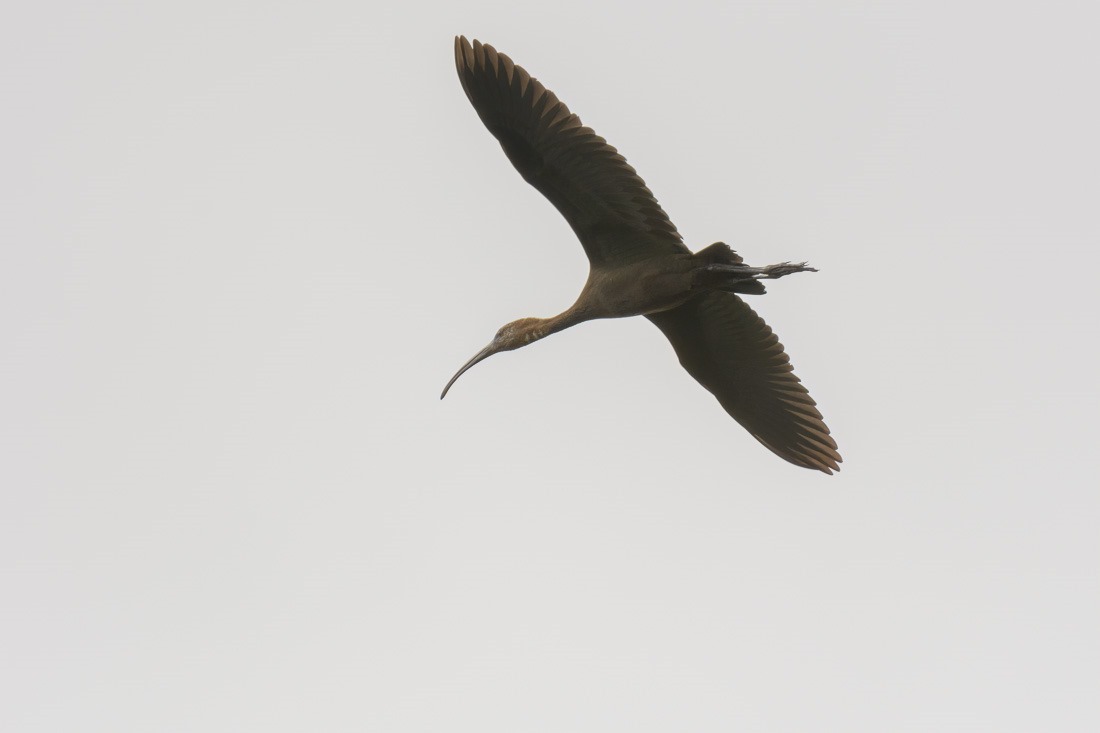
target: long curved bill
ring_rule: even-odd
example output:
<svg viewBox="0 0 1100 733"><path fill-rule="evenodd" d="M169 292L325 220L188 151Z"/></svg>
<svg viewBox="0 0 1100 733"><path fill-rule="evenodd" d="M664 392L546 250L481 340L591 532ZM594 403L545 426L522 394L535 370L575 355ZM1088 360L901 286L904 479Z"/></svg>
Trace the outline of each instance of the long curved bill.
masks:
<svg viewBox="0 0 1100 733"><path fill-rule="evenodd" d="M482 360L497 352L497 343L494 341L480 351L464 364L450 380L445 387L440 397L441 401L445 397L451 387L461 375Z"/></svg>

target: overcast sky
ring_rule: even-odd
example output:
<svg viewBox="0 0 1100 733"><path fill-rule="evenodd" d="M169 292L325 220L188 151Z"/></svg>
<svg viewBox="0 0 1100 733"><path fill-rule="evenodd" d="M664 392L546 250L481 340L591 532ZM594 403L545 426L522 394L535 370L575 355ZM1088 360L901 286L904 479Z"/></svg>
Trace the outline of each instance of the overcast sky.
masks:
<svg viewBox="0 0 1100 733"><path fill-rule="evenodd" d="M0 694L0 730L29 732L445 731L1088 732L1100 730L1100 459L1097 452L1100 189L1098 13L1092 3L490 2L7 2L0 14ZM439 402L443 383L508 320L561 312L581 289L588 264L564 219L516 174L463 96L452 65L454 34L490 42L540 79L636 166L694 250L723 239L755 264L808 259L821 273L787 278L751 302L776 330L833 431L846 462L833 478L786 464L756 443L680 367L663 335L643 319L588 323L476 366Z"/></svg>

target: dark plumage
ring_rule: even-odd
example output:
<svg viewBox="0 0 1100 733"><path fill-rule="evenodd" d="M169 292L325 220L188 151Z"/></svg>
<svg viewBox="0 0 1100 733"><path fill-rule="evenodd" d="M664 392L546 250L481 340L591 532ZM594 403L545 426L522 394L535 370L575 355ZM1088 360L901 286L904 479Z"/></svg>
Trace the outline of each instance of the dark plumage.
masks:
<svg viewBox="0 0 1100 733"><path fill-rule="evenodd" d="M781 344L766 323L735 293L763 294L763 280L812 269L801 263L751 267L721 242L692 254L646 185L618 151L584 124L551 92L493 47L460 37L455 40L456 69L464 91L480 117L524 179L542 193L570 223L591 262L589 278L575 304L554 318L525 318L502 327L491 343L462 367L444 389L443 396L459 376L476 363L497 352L514 349L586 320L644 315L666 335L685 369L720 401L723 407L763 445L795 465L831 473L842 460L814 402L793 371Z"/></svg>

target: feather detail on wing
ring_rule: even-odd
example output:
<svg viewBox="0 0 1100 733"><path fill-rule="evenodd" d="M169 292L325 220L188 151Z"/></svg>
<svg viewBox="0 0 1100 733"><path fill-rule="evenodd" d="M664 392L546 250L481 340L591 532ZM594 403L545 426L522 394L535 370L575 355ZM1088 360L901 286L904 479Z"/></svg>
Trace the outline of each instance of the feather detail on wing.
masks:
<svg viewBox="0 0 1100 733"><path fill-rule="evenodd" d="M718 400L727 411L760 442L779 456L796 465L829 473L837 470L842 459L814 401L793 371L782 345L769 326L738 296L726 293L710 292L695 297L677 308L647 316L669 339L683 367Z"/></svg>
<svg viewBox="0 0 1100 733"><path fill-rule="evenodd" d="M643 181L617 150L586 126L552 92L492 46L460 37L455 40L456 68L464 91L486 127L498 140L509 159L527 182L540 191L565 217L580 240L593 266L612 266L637 261L654 255L687 252L680 236Z"/></svg>

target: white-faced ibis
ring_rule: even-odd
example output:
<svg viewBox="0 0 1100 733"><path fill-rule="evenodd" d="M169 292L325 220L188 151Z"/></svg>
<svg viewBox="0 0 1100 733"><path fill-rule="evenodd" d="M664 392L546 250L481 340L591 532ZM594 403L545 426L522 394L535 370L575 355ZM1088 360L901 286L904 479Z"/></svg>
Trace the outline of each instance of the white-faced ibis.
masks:
<svg viewBox="0 0 1100 733"><path fill-rule="evenodd" d="M456 372L443 390L441 400L460 375L488 356L521 347L586 320L644 315L668 337L683 367L759 442L792 464L832 474L842 460L813 400L793 372L786 353L768 325L737 294L763 294L762 280L813 269L803 263L750 267L724 243L715 243L693 254L643 181L617 150L586 126L552 92L492 46L458 36L455 41L455 61L460 82L477 113L524 179L548 198L573 228L590 261L590 274L576 302L561 314L548 318L524 318L501 327L491 342Z"/></svg>

